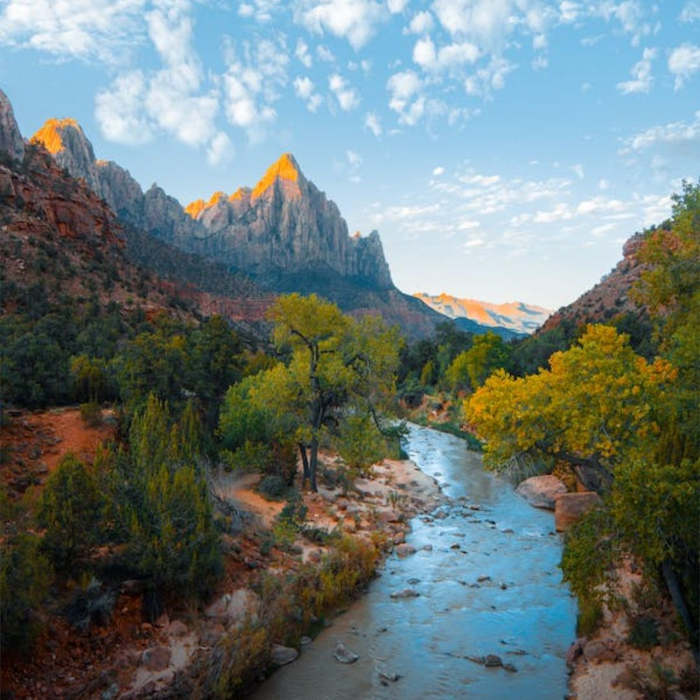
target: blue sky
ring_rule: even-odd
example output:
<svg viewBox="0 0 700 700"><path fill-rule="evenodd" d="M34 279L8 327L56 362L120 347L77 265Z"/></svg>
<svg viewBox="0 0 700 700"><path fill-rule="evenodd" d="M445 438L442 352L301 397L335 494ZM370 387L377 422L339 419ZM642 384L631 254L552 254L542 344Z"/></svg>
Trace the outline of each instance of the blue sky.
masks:
<svg viewBox="0 0 700 700"><path fill-rule="evenodd" d="M617 263L623 241L636 230L664 219L682 178L697 179L700 167L700 0L645 2L641 0L290 0L203 1L185 0L0 0L0 85L11 98L22 133L29 137L48 117L75 117L83 126L99 157L118 161L146 188L155 181L182 202L255 183L281 152L292 151L306 174L338 204L352 231L379 229L396 284L405 291L443 292L497 302L519 299L553 308L570 302Z"/></svg>

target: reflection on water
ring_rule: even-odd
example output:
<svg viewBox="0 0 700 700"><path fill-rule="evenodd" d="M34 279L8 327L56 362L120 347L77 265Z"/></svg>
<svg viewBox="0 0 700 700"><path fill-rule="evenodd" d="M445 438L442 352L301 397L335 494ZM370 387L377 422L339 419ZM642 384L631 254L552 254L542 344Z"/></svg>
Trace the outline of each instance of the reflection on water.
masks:
<svg viewBox="0 0 700 700"><path fill-rule="evenodd" d="M562 698L566 692L565 653L575 633L575 602L562 582L558 564L561 554L561 541L553 532L553 514L530 507L507 483L482 470L480 455L467 451L462 439L413 425L405 448L423 471L436 477L453 504L439 509L448 515L444 518L416 517L407 541L419 551L403 560L391 555L367 594L303 650L299 660L277 671L254 696L257 700L302 698L324 700L461 698L532 699ZM463 657L494 654L517 668L517 672L481 666ZM333 651L339 639L361 657L354 665L343 665L333 660ZM417 598L391 599L391 593L411 586L421 594ZM402 676L394 683L381 678L381 672ZM477 511L467 505L480 505Z"/></svg>

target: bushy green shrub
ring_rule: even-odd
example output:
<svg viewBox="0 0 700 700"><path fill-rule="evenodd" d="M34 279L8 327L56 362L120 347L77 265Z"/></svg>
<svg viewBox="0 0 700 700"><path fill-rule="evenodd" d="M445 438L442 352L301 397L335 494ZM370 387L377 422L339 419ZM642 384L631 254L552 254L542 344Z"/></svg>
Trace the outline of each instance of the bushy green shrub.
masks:
<svg viewBox="0 0 700 700"><path fill-rule="evenodd" d="M648 650L659 644L659 639L657 623L655 619L646 615L640 615L633 618L627 639L628 643L637 649Z"/></svg>
<svg viewBox="0 0 700 700"><path fill-rule="evenodd" d="M88 403L84 403L80 405L80 412L81 418L85 425L89 427L97 427L101 425L102 421L102 413L100 405L95 402L90 402Z"/></svg>
<svg viewBox="0 0 700 700"><path fill-rule="evenodd" d="M43 541L43 547L56 569L68 573L84 566L86 557L90 549L97 541L103 499L98 491L96 480L88 468L72 454L67 454L62 459L55 471L51 474L41 495L38 511L38 522L45 530Z"/></svg>

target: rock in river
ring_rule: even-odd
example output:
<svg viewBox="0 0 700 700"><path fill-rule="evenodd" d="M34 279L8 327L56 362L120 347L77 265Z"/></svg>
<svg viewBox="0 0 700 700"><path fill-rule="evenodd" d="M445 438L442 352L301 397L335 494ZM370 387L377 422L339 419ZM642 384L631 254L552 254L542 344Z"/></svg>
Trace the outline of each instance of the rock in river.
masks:
<svg viewBox="0 0 700 700"><path fill-rule="evenodd" d="M567 489L563 482L555 476L551 475L542 475L529 478L520 483L515 491L522 496L532 505L536 507L554 510L557 497L567 492Z"/></svg>
<svg viewBox="0 0 700 700"><path fill-rule="evenodd" d="M351 664L355 662L359 659L358 655L347 648L342 642L338 642L334 651L334 655L335 659L341 663L347 664Z"/></svg>
<svg viewBox="0 0 700 700"><path fill-rule="evenodd" d="M400 591L396 591L390 594L390 597L395 599L406 598L410 598L419 597L420 593L411 588L407 588Z"/></svg>

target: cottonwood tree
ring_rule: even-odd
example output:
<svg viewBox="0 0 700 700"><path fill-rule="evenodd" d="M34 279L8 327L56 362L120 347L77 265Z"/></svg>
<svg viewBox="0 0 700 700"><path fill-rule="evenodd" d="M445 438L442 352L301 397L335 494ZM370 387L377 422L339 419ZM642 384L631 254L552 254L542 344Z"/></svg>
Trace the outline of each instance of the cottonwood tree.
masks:
<svg viewBox="0 0 700 700"><path fill-rule="evenodd" d="M390 329L377 317L369 316L358 321L343 314L337 306L314 295L305 298L297 293L279 297L270 310L269 317L274 323L273 340L279 351L289 354L289 361L259 375L259 380L250 392L253 400L273 408L278 416L293 417L295 425L294 433L304 469L304 482L308 479L312 490L317 491L317 470L319 445L324 434L337 431L344 414L368 415L378 431L386 431L380 420L380 411L393 394L400 342L397 329Z"/></svg>

